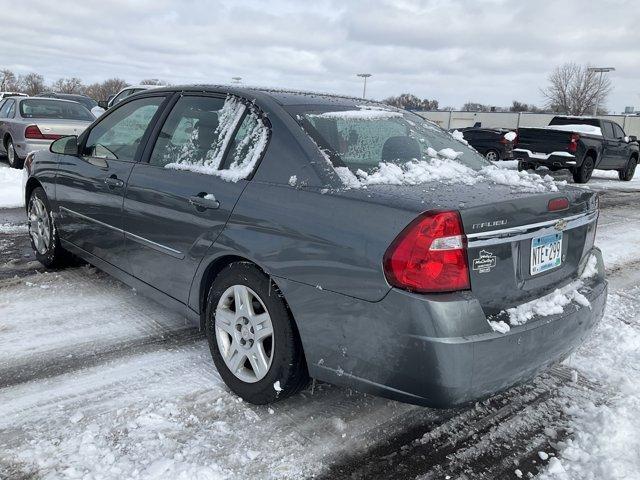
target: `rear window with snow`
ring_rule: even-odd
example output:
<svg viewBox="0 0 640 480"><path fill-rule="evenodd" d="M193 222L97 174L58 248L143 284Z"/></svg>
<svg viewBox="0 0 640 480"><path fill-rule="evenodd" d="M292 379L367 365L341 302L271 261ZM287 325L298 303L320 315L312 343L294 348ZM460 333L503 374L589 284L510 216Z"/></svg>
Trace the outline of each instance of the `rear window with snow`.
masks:
<svg viewBox="0 0 640 480"><path fill-rule="evenodd" d="M167 169L184 170L205 174L214 175L233 182L247 178L252 172L267 144L269 136L269 129L261 115L253 105L246 104L235 96L229 96L225 99L205 96L185 96L178 101L164 124L151 156L150 163Z"/></svg>
<svg viewBox="0 0 640 480"><path fill-rule="evenodd" d="M303 128L329 157L335 167L346 167L355 173L359 170L368 173L376 171L381 165L389 163L399 165L435 158L455 159L462 164L477 171L487 165L487 161L462 142L458 141L451 135L414 114L376 106L364 105L350 108L305 111L298 113L297 117Z"/></svg>

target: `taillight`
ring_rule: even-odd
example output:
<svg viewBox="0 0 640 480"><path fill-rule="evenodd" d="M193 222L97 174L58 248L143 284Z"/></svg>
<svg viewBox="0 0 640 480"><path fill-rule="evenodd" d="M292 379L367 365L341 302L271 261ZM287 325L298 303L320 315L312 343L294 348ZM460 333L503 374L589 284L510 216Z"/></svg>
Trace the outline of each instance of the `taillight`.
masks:
<svg viewBox="0 0 640 480"><path fill-rule="evenodd" d="M52 134L43 134L37 125L30 125L25 128L25 133L24 135L26 139L41 139L54 140L58 139L62 137L62 135Z"/></svg>
<svg viewBox="0 0 640 480"><path fill-rule="evenodd" d="M466 241L459 213L455 211L433 211L422 214L402 231L387 250L384 256L384 269L387 280L393 286L420 293L437 292L447 292L470 289L470 285L466 251Z"/></svg>
<svg viewBox="0 0 640 480"><path fill-rule="evenodd" d="M580 135L576 133L572 133L568 149L569 152L574 153L577 151L578 144L579 138L580 140Z"/></svg>
<svg viewBox="0 0 640 480"><path fill-rule="evenodd" d="M558 211L567 210L569 207L569 201L567 198L563 197L558 197L560 198L556 198L549 200L548 205L548 211Z"/></svg>

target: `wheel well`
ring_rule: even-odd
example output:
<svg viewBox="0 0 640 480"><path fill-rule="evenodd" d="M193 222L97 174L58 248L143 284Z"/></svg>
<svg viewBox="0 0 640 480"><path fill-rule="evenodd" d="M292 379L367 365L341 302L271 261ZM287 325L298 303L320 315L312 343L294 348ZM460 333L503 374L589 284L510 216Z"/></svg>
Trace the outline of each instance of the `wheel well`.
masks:
<svg viewBox="0 0 640 480"><path fill-rule="evenodd" d="M3 145L5 149L6 150L8 142L10 138L10 134L8 133L6 133L3 139Z"/></svg>
<svg viewBox="0 0 640 480"><path fill-rule="evenodd" d="M42 187L41 183L36 179L32 177L27 180L27 182L25 188L25 208L28 208L29 199L33 190L38 187Z"/></svg>
<svg viewBox="0 0 640 480"><path fill-rule="evenodd" d="M635 152L631 154L631 158L636 158L634 159L638 160L638 152Z"/></svg>
<svg viewBox="0 0 640 480"><path fill-rule="evenodd" d="M588 156L593 158L594 160L594 165L598 158L596 150L590 149L585 153L585 158L588 157Z"/></svg>

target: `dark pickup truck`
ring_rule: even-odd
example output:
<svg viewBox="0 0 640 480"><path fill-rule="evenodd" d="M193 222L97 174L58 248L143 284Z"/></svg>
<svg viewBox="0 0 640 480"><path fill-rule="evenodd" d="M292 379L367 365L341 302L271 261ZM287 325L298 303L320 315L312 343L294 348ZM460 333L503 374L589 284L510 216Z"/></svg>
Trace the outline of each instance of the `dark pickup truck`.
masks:
<svg viewBox="0 0 640 480"><path fill-rule="evenodd" d="M640 148L636 136L627 136L619 125L612 121L593 118L557 116L551 120L548 127L536 128L519 128L514 157L519 160L519 170L534 169L539 166L545 166L553 170L565 168L571 170L575 183L585 183L589 181L594 169L617 170L620 180L628 181L633 178L638 161Z"/></svg>

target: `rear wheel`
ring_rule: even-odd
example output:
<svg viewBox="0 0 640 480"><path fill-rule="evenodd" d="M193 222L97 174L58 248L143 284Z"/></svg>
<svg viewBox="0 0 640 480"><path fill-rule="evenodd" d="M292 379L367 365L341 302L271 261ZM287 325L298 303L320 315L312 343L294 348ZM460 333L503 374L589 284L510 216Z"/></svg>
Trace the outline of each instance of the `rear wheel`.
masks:
<svg viewBox="0 0 640 480"><path fill-rule="evenodd" d="M22 168L23 162L18 156L15 150L13 142L9 137L5 145L7 154L8 162L11 167L17 169Z"/></svg>
<svg viewBox="0 0 640 480"><path fill-rule="evenodd" d="M205 329L213 360L222 378L230 389L249 403L264 404L283 399L300 390L307 382L308 378L302 346L292 318L280 293L269 277L249 262L237 262L226 267L216 278L208 294Z"/></svg>
<svg viewBox="0 0 640 480"><path fill-rule="evenodd" d="M518 171L534 170L536 169L536 165L520 160L518 163Z"/></svg>
<svg viewBox="0 0 640 480"><path fill-rule="evenodd" d="M488 150L485 154L485 158L490 161L496 161L500 160L500 158L499 153L495 150Z"/></svg>
<svg viewBox="0 0 640 480"><path fill-rule="evenodd" d="M618 171L619 179L623 181L629 181L633 179L637 165L638 159L634 156L629 159L626 166L622 169Z"/></svg>
<svg viewBox="0 0 640 480"><path fill-rule="evenodd" d="M590 156L586 156L580 166L576 168L572 171L573 177L575 183L587 183L590 179L594 170L595 162L594 158Z"/></svg>
<svg viewBox="0 0 640 480"><path fill-rule="evenodd" d="M47 268L58 268L68 265L72 259L72 255L67 251L61 247L46 194L42 187L37 187L31 193L28 205L28 228L31 244L36 256L37 260Z"/></svg>

